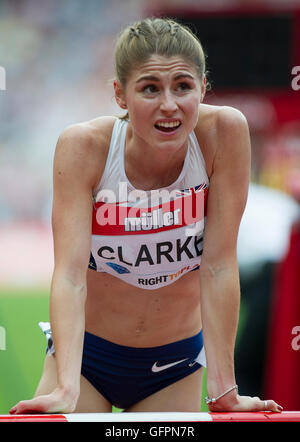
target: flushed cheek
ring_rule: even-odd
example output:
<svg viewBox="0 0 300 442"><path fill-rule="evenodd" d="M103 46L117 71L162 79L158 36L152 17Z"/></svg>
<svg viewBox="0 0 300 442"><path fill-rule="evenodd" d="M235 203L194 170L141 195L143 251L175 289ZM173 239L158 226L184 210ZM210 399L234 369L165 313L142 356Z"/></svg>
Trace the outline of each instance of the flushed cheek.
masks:
<svg viewBox="0 0 300 442"><path fill-rule="evenodd" d="M131 117L133 118L130 117L131 124L133 128L136 135L141 138L148 142L150 142L153 137L154 124L153 123L152 118L149 114L148 116L141 108L140 114L136 113Z"/></svg>
<svg viewBox="0 0 300 442"><path fill-rule="evenodd" d="M132 125L136 128L136 132L139 133L146 132L147 133L152 126L153 124L153 116L141 108L141 109L136 111L134 115L132 115L131 119L130 117Z"/></svg>
<svg viewBox="0 0 300 442"><path fill-rule="evenodd" d="M145 106L136 106L133 113L131 115L129 111L130 118L132 125L138 129L140 131L144 128L148 129L153 126L154 128L155 116L155 110L150 109Z"/></svg>
<svg viewBox="0 0 300 442"><path fill-rule="evenodd" d="M188 107L190 109L193 116L196 121L197 122L199 115L199 111L200 101L201 103L200 99L197 98L192 101Z"/></svg>
<svg viewBox="0 0 300 442"><path fill-rule="evenodd" d="M187 129L192 130L193 130L196 125L198 121L199 111L199 107L197 102L197 105L193 106L192 105L187 109L183 113L183 122Z"/></svg>
<svg viewBox="0 0 300 442"><path fill-rule="evenodd" d="M149 104L148 102L138 101L140 102L133 102L128 105L129 114L131 115L131 119L138 120L145 120L145 118L149 118L155 111L156 107L153 103Z"/></svg>
<svg viewBox="0 0 300 442"><path fill-rule="evenodd" d="M194 95L182 100L181 105L182 109L186 112L187 112L191 113L196 112L197 114L199 106L200 102L200 98L197 93L197 95Z"/></svg>

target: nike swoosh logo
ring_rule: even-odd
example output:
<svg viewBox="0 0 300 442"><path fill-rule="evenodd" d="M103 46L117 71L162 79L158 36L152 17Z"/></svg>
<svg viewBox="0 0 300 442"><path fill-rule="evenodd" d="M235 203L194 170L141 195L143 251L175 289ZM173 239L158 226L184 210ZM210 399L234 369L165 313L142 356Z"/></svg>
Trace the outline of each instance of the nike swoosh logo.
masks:
<svg viewBox="0 0 300 442"><path fill-rule="evenodd" d="M154 365L152 367L152 372L159 372L167 369L180 363L185 361L189 359L190 358L185 358L185 359L171 363L165 365L159 366L157 366L157 363L158 361L154 363Z"/></svg>

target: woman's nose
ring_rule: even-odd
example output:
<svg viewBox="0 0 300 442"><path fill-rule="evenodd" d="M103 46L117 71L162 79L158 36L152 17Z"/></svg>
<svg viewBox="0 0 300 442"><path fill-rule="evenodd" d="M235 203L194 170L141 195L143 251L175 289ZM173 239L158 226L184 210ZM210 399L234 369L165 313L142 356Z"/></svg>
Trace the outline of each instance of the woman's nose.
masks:
<svg viewBox="0 0 300 442"><path fill-rule="evenodd" d="M162 111L168 113L174 113L178 108L177 103L174 96L170 92L166 92L162 95L161 104L160 106Z"/></svg>

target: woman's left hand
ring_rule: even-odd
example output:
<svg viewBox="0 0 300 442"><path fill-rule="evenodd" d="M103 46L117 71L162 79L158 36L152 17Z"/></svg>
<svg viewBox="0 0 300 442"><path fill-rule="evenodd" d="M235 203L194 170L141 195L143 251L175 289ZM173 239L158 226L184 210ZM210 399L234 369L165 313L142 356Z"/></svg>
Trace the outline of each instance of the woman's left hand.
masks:
<svg viewBox="0 0 300 442"><path fill-rule="evenodd" d="M214 412L247 412L245 411L252 412L264 411L277 412L282 412L283 408L273 400L261 400L259 397L241 396L237 394L234 399L225 398L221 398L214 403L208 404L209 411Z"/></svg>

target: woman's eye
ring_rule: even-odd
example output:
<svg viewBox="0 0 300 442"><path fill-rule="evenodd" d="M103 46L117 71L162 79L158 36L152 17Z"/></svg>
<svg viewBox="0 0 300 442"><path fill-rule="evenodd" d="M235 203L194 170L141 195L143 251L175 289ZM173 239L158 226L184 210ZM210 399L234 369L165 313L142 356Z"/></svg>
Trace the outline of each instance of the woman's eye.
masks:
<svg viewBox="0 0 300 442"><path fill-rule="evenodd" d="M142 91L146 93L153 93L157 92L158 89L157 88L155 85L148 85L144 87Z"/></svg>
<svg viewBox="0 0 300 442"><path fill-rule="evenodd" d="M181 82L183 83L179 83L177 87L180 90L187 90L191 89L190 85L187 83Z"/></svg>

